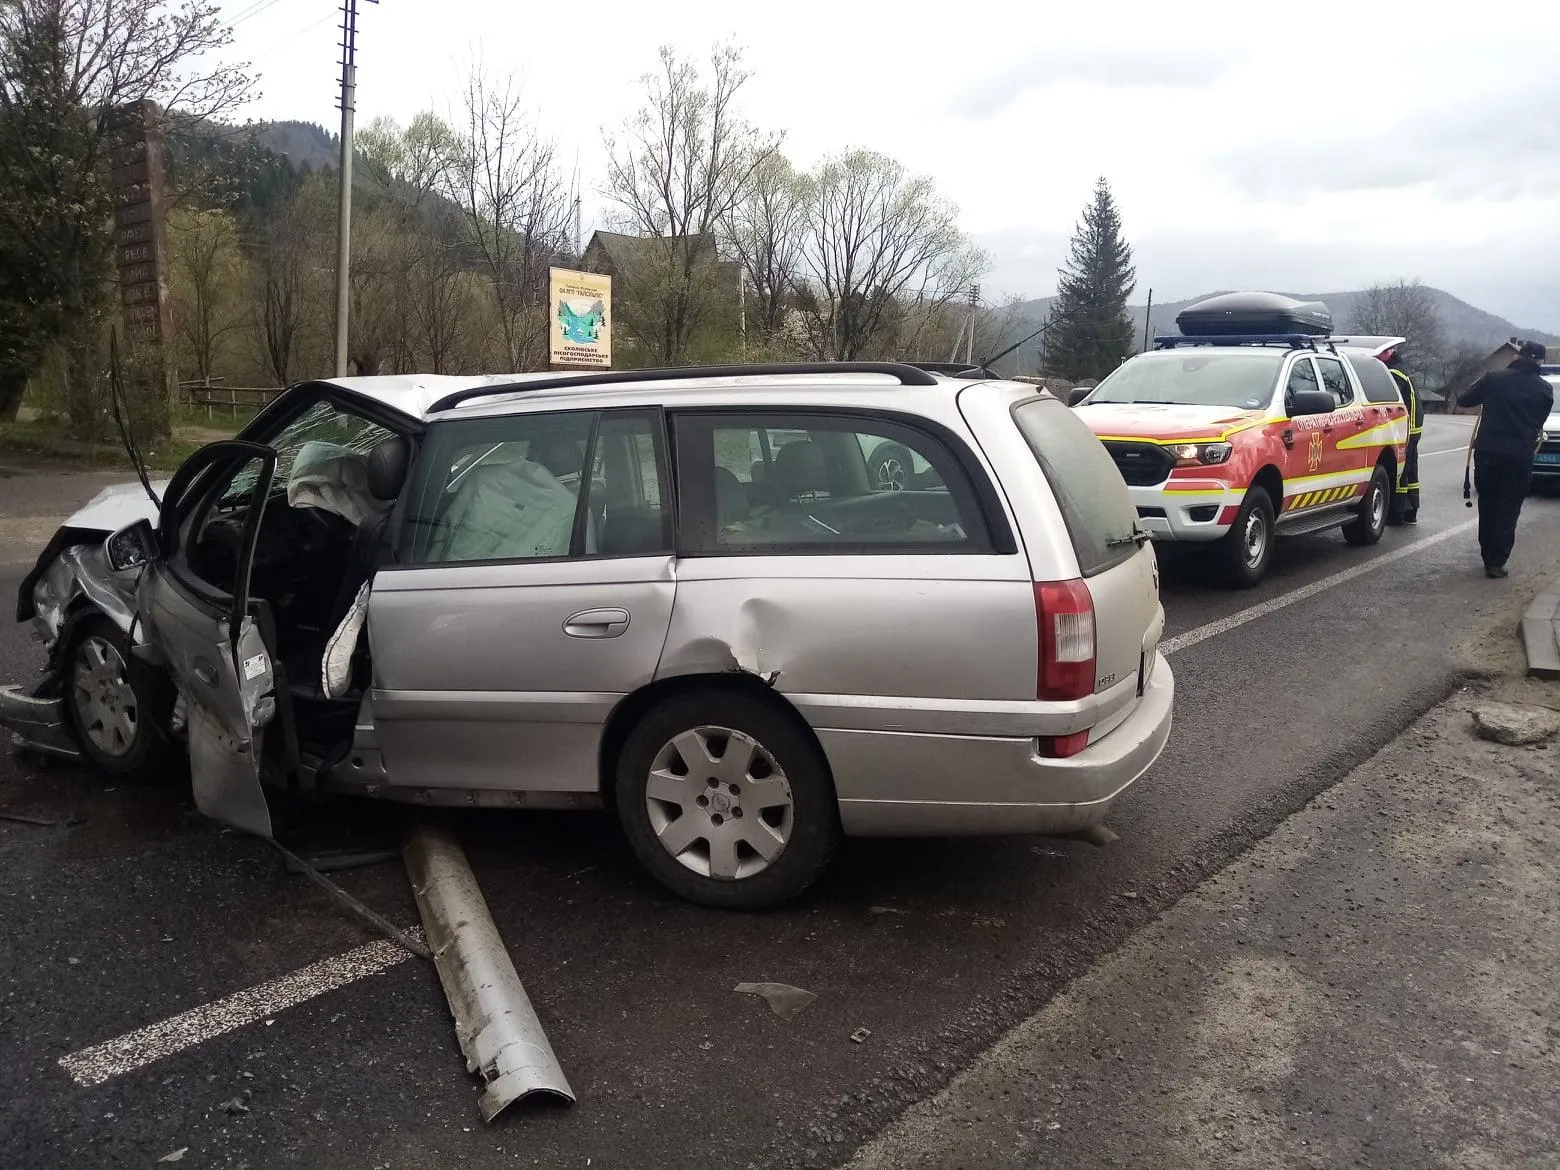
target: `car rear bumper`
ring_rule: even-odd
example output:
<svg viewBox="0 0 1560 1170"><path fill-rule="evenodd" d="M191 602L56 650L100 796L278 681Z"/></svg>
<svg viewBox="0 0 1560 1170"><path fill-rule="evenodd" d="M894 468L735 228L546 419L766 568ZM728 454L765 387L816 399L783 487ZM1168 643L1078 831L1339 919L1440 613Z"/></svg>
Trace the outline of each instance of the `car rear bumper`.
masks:
<svg viewBox="0 0 1560 1170"><path fill-rule="evenodd" d="M1161 655L1136 709L1119 725L1078 755L1064 760L1040 757L1035 739L855 731L819 730L817 734L834 772L843 828L851 836L934 836L1060 834L1076 832L1100 823L1121 794L1150 769L1161 753L1170 733L1174 693L1174 674Z"/></svg>
<svg viewBox="0 0 1560 1170"><path fill-rule="evenodd" d="M1234 488L1212 480L1202 481L1190 486L1183 480L1171 480L1164 484L1153 486L1128 486L1129 495L1137 509L1139 525L1158 541L1203 542L1217 540L1230 530L1244 496L1244 489Z"/></svg>

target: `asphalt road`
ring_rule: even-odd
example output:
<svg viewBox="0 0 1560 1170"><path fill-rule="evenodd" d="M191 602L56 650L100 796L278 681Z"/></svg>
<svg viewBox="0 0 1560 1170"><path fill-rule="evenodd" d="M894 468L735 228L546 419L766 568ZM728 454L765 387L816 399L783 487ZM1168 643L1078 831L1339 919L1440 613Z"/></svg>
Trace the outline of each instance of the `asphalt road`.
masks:
<svg viewBox="0 0 1560 1170"><path fill-rule="evenodd" d="M1121 839L1107 849L1046 840L855 842L804 902L763 916L726 915L675 902L642 876L607 817L473 813L458 822L488 901L579 1100L573 1108L518 1106L491 1128L482 1124L433 969L411 959L85 1088L60 1067L61 1058L376 941L259 844L202 821L177 789L112 786L77 768L33 764L0 751L0 810L81 822L73 827L0 823L0 1163L15 1167L144 1166L186 1147L181 1166L832 1166L905 1107L928 1093L1176 898L1376 750L1451 690L1465 669L1464 641L1514 617L1560 559L1560 500L1531 500L1508 582L1485 581L1477 555L1460 496L1465 419L1431 418L1425 434L1423 522L1359 551L1334 534L1283 544L1270 578L1256 591L1226 592L1188 566L1168 564L1163 587L1179 689L1174 737L1160 765L1123 799L1110 824ZM12 468L0 492L0 602L11 596L31 550L14 547L22 510L57 516L95 489L102 477L65 478ZM397 923L417 921L403 871L394 863L341 875L344 886ZM789 1022L732 985L765 979L797 985L819 998ZM38 658L29 634L0 625L0 677L25 677Z"/></svg>

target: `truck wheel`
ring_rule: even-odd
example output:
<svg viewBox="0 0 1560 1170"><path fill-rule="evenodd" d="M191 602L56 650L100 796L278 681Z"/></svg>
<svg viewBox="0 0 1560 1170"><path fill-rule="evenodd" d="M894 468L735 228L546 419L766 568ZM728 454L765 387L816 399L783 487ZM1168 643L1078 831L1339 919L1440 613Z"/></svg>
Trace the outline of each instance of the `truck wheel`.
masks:
<svg viewBox="0 0 1560 1170"><path fill-rule="evenodd" d="M1255 586L1264 577L1272 558L1275 535L1274 526L1274 508L1268 493L1262 488L1254 486L1247 490L1242 506L1230 531L1218 542L1218 554L1224 574L1234 585L1244 588Z"/></svg>
<svg viewBox="0 0 1560 1170"><path fill-rule="evenodd" d="M109 618L96 614L80 621L74 629L64 658L63 677L64 710L84 758L105 775L147 781L156 777L164 761L165 737L173 696L172 685L159 671L132 656L128 638Z"/></svg>
<svg viewBox="0 0 1560 1170"><path fill-rule="evenodd" d="M677 696L650 710L627 737L617 768L616 804L626 836L638 859L660 883L685 899L716 908L750 910L770 907L794 898L811 885L831 859L841 838L837 801L825 759L809 736L773 704L745 694L710 689Z"/></svg>
<svg viewBox="0 0 1560 1170"><path fill-rule="evenodd" d="M1392 488L1387 470L1378 463L1373 470L1364 498L1358 508L1358 518L1343 527L1342 532L1346 541L1353 546L1369 546L1378 543L1385 530Z"/></svg>

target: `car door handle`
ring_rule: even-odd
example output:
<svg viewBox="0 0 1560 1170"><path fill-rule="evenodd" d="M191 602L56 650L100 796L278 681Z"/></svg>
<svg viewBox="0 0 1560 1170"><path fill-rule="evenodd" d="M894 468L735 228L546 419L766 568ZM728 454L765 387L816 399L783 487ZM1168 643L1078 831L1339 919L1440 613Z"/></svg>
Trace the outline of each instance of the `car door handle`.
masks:
<svg viewBox="0 0 1560 1170"><path fill-rule="evenodd" d="M631 616L627 610L613 608L580 611L567 618L562 627L567 636L579 638L606 638L619 636L629 627Z"/></svg>
<svg viewBox="0 0 1560 1170"><path fill-rule="evenodd" d="M197 680L209 687L215 687L217 683L217 671L215 666L208 660L204 658L196 658L192 664L193 673Z"/></svg>

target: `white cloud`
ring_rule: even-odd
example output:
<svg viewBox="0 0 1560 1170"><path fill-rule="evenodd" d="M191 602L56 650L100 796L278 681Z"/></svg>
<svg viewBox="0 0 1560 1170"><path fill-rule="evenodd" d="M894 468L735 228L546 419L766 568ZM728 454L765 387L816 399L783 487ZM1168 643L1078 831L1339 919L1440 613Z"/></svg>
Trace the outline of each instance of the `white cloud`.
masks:
<svg viewBox="0 0 1560 1170"><path fill-rule="evenodd" d="M1229 0L1048 5L992 0L977 6L850 5L821 0L739 8L706 0L654 5L616 0L545 10L493 0L389 0L363 6L359 31L359 118L388 114L404 121L423 108L448 109L459 93L465 63L479 54L492 70L515 70L568 167L576 157L588 192L601 182L603 129L621 121L663 42L697 55L728 36L745 45L755 77L744 97L753 121L787 131L786 149L801 166L852 146L872 146L935 178L997 261L987 286L1036 295L1052 292L1062 246L1098 175L1109 177L1137 251L1141 282L1180 295L1235 285L1326 288L1414 273L1464 296L1472 285L1488 290L1487 308L1560 330L1560 307L1553 298L1560 234L1553 198L1560 189L1560 89L1550 50L1560 42L1560 6L1493 0L1448 17L1432 16L1419 0L1358 0L1343 14ZM335 124L337 31L316 0L274 0L238 25L238 55L259 55L266 94L252 114ZM252 8L255 0L225 0L229 14ZM587 226L601 204L587 202Z"/></svg>

